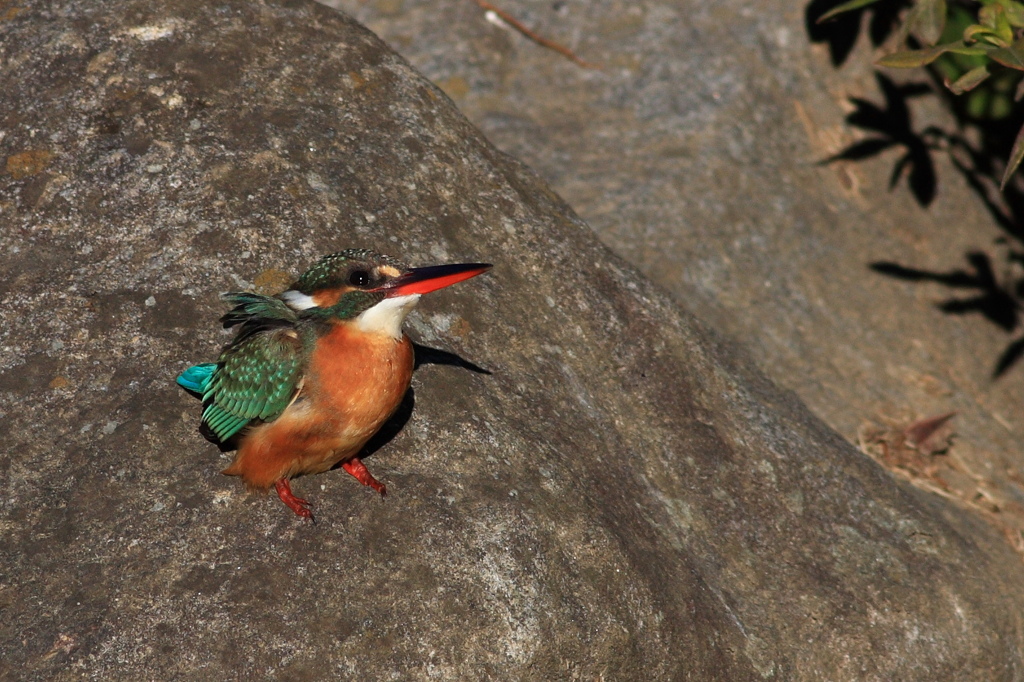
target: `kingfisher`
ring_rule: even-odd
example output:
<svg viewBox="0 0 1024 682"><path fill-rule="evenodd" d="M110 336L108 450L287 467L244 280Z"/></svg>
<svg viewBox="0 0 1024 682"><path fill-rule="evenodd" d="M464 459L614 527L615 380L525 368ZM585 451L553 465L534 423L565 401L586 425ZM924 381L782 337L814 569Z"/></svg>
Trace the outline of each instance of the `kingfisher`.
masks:
<svg viewBox="0 0 1024 682"><path fill-rule="evenodd" d="M236 449L233 463L221 473L241 477L249 489L268 490L272 485L283 503L301 517L314 520L310 502L292 494L289 479L305 474L322 473L338 465L364 485L386 496L386 487L372 475L358 456L366 443L396 411L410 385L414 362L413 345L401 326L422 295L481 274L492 267L487 263L466 263L413 268L389 256L364 249L349 249L320 258L287 290L273 297L243 291L221 295L233 307L219 319L225 328L239 327L233 340L220 352L217 362L193 365L177 376L177 383L204 403L199 433L225 450Z"/></svg>

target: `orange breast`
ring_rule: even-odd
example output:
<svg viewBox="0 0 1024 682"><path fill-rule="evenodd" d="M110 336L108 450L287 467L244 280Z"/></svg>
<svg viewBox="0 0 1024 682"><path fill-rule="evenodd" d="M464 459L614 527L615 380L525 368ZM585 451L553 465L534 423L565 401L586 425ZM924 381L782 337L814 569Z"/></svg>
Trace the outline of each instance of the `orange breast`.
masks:
<svg viewBox="0 0 1024 682"><path fill-rule="evenodd" d="M318 410L333 414L345 433L364 434L363 442L375 433L398 406L410 383L413 365L412 344L406 336L399 341L388 336L362 333L343 323L337 323L331 333L321 338L311 359L309 374L307 378L308 395Z"/></svg>
<svg viewBox="0 0 1024 682"><path fill-rule="evenodd" d="M314 351L299 399L276 420L253 429L242 441L234 463L224 473L242 476L249 486L268 487L281 478L323 471L357 454L366 442L396 410L409 386L413 367L413 346L407 337L397 340L389 336L364 334L339 321L328 334L320 338Z"/></svg>

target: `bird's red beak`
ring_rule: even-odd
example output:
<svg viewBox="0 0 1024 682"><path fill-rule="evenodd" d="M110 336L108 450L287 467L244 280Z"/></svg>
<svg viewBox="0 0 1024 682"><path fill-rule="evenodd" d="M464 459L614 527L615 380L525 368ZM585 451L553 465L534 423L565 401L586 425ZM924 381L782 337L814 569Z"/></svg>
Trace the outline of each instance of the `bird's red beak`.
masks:
<svg viewBox="0 0 1024 682"><path fill-rule="evenodd" d="M393 297L417 294L425 294L473 277L490 269L493 265L484 263L469 263L432 266L412 269L384 285L381 289L386 292L387 297Z"/></svg>

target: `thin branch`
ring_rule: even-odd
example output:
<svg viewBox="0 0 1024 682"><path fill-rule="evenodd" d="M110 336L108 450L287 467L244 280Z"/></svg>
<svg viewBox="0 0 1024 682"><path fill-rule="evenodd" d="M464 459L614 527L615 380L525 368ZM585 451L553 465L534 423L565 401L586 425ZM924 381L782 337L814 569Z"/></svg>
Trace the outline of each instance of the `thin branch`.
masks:
<svg viewBox="0 0 1024 682"><path fill-rule="evenodd" d="M590 63L580 58L568 48L558 43L545 38L534 32L509 14L485 0L473 0L478 6L488 12L492 12L503 21L530 40L543 47L556 51L580 66L589 69L601 69L599 65Z"/></svg>

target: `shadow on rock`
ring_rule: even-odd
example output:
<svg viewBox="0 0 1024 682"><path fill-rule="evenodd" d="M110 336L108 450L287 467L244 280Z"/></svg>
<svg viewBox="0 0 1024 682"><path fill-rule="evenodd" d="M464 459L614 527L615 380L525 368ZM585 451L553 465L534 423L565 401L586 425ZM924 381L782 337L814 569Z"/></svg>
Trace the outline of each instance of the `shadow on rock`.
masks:
<svg viewBox="0 0 1024 682"><path fill-rule="evenodd" d="M880 3L840 14L834 19L820 23L821 18L829 12L844 4L844 0L812 0L805 9L805 26L811 42L828 44L833 65L838 67L844 63L858 41L865 14L869 16L867 32L873 46L877 47L886 41L896 27L900 14L909 6L910 2L892 2Z"/></svg>
<svg viewBox="0 0 1024 682"><path fill-rule="evenodd" d="M1024 106L1012 96L1020 80L1019 72L998 68L979 88L956 96L945 86L971 65L958 56L943 56L922 71L930 81L900 84L883 74L875 73L884 101L879 104L860 97L849 98L855 109L846 118L846 123L867 133L867 137L821 162L861 161L895 148L903 151L894 164L888 187L893 190L905 174L909 190L923 208L935 200L939 185L935 154L946 155L984 204L1005 235L998 240L998 257L972 250L963 256L970 267L941 271L929 271L891 262L875 262L869 267L876 272L902 280L935 282L957 290L974 291L965 298L956 296L940 303L938 308L952 315L980 314L1014 338L994 361L993 378L1003 376L1024 354L1024 335L1020 334L1020 311L1024 294L1024 183L1017 173L1001 191L999 186L1005 163L1024 118ZM807 5L805 16L809 38L815 42L828 42L834 66L842 65L859 38L864 13L871 12L867 30L872 44L877 47L890 36L903 3L879 3L819 24L820 18L842 3L829 0L816 0ZM913 100L937 97L954 119L949 127L930 125L915 129ZM961 31L952 19L946 33Z"/></svg>
<svg viewBox="0 0 1024 682"><path fill-rule="evenodd" d="M825 160L824 164L844 159L854 161L872 157L886 150L896 147L902 148L904 152L894 165L889 184L890 191L895 186L906 172L909 188L921 206L928 206L934 199L936 190L936 176L932 153L936 146L936 140L942 138L942 131L930 126L920 133L913 131L911 114L908 102L911 98L932 93L928 84L918 83L898 85L881 73L876 73L877 82L885 98L885 104L880 106L862 98L850 98L856 109L845 118L848 124L871 133L872 137L856 142L841 152Z"/></svg>
<svg viewBox="0 0 1024 682"><path fill-rule="evenodd" d="M1016 331L1020 324L1021 296L1024 291L1024 280L1019 279L1009 282L1000 281L989 255L979 252L970 252L966 257L972 269L958 269L943 273L907 267L895 263L879 261L871 265L872 270L901 280L919 282L935 282L954 289L966 290L973 293L965 297L954 297L938 304L939 309L952 315L980 314L1008 333ZM1024 336L1010 343L997 360L993 373L995 378L1001 376L1024 355ZM1012 253L1008 256L1019 263L1024 254Z"/></svg>
<svg viewBox="0 0 1024 682"><path fill-rule="evenodd" d="M421 365L444 365L462 368L478 374L491 375L490 371L475 364L454 353L414 343L413 345L415 354L414 369L418 369Z"/></svg>
<svg viewBox="0 0 1024 682"><path fill-rule="evenodd" d="M395 413L367 443L360 454L360 458L366 458L371 456L394 439L402 430L410 419L415 406L415 395L414 388L410 387ZM464 369L477 374L491 375L491 372L463 358L455 353L414 343L414 371L425 365L445 365Z"/></svg>

